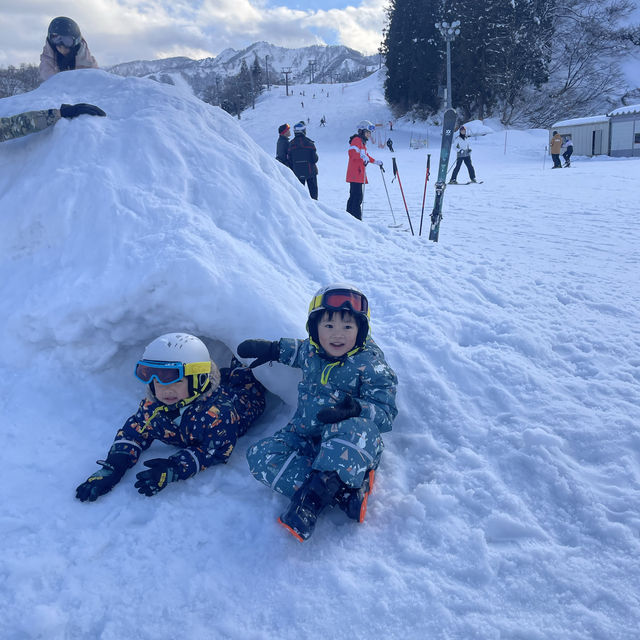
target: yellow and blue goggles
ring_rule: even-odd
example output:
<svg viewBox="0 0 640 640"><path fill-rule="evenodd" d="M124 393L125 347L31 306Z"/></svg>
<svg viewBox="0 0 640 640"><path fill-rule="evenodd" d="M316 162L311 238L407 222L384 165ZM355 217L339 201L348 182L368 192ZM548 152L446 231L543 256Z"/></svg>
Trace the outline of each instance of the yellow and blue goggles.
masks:
<svg viewBox="0 0 640 640"><path fill-rule="evenodd" d="M211 373L211 362L202 362L190 363L159 361L145 360L141 360L137 362L135 369L135 376L144 383L149 383L155 379L159 384L166 385L172 384L180 381L186 376L207 373Z"/></svg>
<svg viewBox="0 0 640 640"><path fill-rule="evenodd" d="M356 313L361 313L369 316L368 301L364 294L348 289L333 289L313 298L309 307L309 313L318 309L327 309L337 311L344 309L348 309Z"/></svg>

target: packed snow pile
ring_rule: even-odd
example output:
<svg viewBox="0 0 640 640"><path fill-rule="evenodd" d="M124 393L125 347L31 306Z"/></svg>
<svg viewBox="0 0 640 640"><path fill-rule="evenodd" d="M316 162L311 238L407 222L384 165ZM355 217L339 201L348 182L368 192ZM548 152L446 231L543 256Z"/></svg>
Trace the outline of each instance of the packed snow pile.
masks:
<svg viewBox="0 0 640 640"><path fill-rule="evenodd" d="M273 89L238 120L176 87L89 70L56 75L31 93L0 100L0 116L83 101L99 105L108 115L64 120L40 133L0 144L0 242L2 395L0 609L4 639L188 639L381 638L632 640L640 626L638 579L640 568L640 363L637 192L638 159L575 159L570 170L544 171L545 131L486 133L472 142L474 164L484 184L447 189L439 244L394 227L384 187L399 219L407 221L396 180L370 166L362 223L346 214L346 146L358 120L389 121L392 114L380 101L381 77L350 84ZM356 524L337 509L323 514L312 538L302 545L275 523L286 502L250 477L244 454L249 444L283 426L295 408L297 375L283 365L263 366L257 372L270 391L267 412L240 442L230 461L148 498L138 495L131 471L113 491L92 504L75 501L75 487L91 473L145 390L132 373L144 345L165 331L186 331L204 338L222 367L243 338L304 337L307 304L317 287L335 281L351 281L369 295L374 337L399 377L398 417L389 433L365 523ZM320 201L315 203L291 172L274 160L278 124L305 118L318 145ZM392 134L416 234L425 175L425 153L410 150L410 131L400 125ZM437 128L429 128L429 151L436 159L440 144ZM170 449L154 444L144 458L167 456ZM390 150L371 148L390 167ZM427 216L433 196L433 175L427 187Z"/></svg>

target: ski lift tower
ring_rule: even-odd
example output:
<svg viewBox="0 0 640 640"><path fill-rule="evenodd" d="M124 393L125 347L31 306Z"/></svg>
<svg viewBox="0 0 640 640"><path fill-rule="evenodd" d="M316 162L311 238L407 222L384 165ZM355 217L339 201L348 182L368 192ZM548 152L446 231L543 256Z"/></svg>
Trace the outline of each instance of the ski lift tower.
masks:
<svg viewBox="0 0 640 640"><path fill-rule="evenodd" d="M446 42L447 70L446 108L452 108L451 75L451 44L460 33L460 21L456 20L450 24L445 21L435 23L435 27L439 30Z"/></svg>

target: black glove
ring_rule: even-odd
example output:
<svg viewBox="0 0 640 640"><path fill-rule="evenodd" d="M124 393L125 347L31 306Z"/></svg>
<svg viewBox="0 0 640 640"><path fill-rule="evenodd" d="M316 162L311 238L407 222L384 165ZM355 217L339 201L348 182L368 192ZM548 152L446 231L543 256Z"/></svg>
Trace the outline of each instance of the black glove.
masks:
<svg viewBox="0 0 640 640"><path fill-rule="evenodd" d="M322 423L329 424L337 423L350 418L359 416L361 412L361 405L348 394L343 401L334 406L321 409L317 414L317 420Z"/></svg>
<svg viewBox="0 0 640 640"><path fill-rule="evenodd" d="M83 114L97 116L106 116L106 113L98 107L94 105L83 103L73 105L65 104L61 104L60 111L61 117L70 119Z"/></svg>
<svg viewBox="0 0 640 640"><path fill-rule="evenodd" d="M107 460L98 460L96 463L102 465L102 468L94 473L83 483L76 488L76 498L83 502L88 501L94 501L99 497L109 492L121 479L128 467L129 456L122 454L115 454L107 457Z"/></svg>
<svg viewBox="0 0 640 640"><path fill-rule="evenodd" d="M143 462L149 469L135 474L138 480L134 485L138 492L147 496L152 496L162 490L171 482L178 480L178 470L177 463L170 459L158 458Z"/></svg>
<svg viewBox="0 0 640 640"><path fill-rule="evenodd" d="M270 341L259 339L252 339L244 341L238 345L237 350L238 355L243 358L254 358L256 359L249 365L251 369L268 362L277 361L279 357L280 346L279 341Z"/></svg>

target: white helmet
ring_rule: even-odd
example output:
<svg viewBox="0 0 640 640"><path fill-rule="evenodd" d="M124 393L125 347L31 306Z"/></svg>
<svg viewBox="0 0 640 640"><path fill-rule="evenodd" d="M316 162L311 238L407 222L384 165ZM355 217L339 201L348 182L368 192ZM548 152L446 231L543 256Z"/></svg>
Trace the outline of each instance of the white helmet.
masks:
<svg viewBox="0 0 640 640"><path fill-rule="evenodd" d="M357 127L358 131L368 131L372 133L375 131L375 125L371 122L367 120L363 120L358 123Z"/></svg>
<svg viewBox="0 0 640 640"><path fill-rule="evenodd" d="M192 335L184 333L168 333L157 338L147 345L144 351L142 359L136 364L136 376L144 382L152 384L154 379L161 384L170 384L186 377L189 384L189 395L198 395L205 391L209 385L212 371L212 363L207 347L200 339Z"/></svg>

